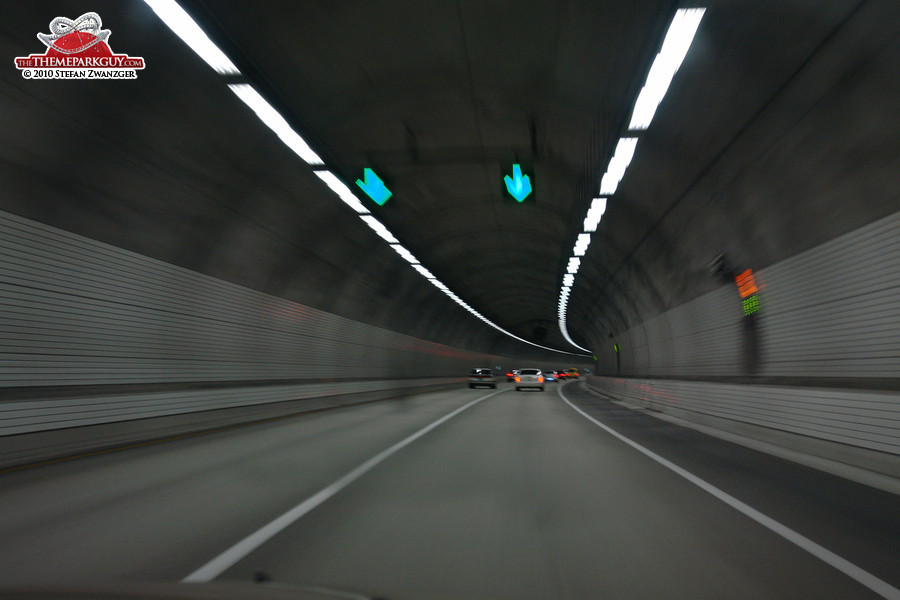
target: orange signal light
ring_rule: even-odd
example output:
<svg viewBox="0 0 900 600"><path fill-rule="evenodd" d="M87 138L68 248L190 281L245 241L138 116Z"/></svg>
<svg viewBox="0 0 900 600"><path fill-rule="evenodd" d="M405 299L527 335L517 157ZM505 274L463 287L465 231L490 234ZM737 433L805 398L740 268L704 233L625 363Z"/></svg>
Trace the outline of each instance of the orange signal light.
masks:
<svg viewBox="0 0 900 600"><path fill-rule="evenodd" d="M735 280L737 284L740 296L743 299L755 294L759 291L754 279L753 274L751 269L748 269L736 277Z"/></svg>

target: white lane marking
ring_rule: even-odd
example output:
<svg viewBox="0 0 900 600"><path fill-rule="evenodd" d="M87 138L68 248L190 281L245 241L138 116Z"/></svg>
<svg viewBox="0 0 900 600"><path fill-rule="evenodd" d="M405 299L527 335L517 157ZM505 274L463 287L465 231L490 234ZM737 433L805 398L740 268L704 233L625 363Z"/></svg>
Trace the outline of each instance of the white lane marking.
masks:
<svg viewBox="0 0 900 600"><path fill-rule="evenodd" d="M567 399L559 387L558 394L568 405L587 419L608 433L694 484L765 527L808 552L888 600L900 600L900 590L784 525L767 516L716 487L619 433L586 413Z"/></svg>
<svg viewBox="0 0 900 600"><path fill-rule="evenodd" d="M204 583L212 580L267 541L296 521L329 499L392 455L465 410L484 400L508 390L500 390L476 399L453 411L361 464L346 474L304 501L226 550L182 580L185 583Z"/></svg>

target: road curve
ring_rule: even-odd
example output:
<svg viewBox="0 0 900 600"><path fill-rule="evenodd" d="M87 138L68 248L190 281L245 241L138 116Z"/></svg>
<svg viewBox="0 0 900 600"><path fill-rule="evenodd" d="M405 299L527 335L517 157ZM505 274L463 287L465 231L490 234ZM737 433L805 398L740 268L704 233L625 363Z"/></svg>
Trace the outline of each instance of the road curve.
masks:
<svg viewBox="0 0 900 600"><path fill-rule="evenodd" d="M900 562L900 504L897 497L734 445L600 400L568 383L564 395L592 417L844 559L889 587L880 595L608 433L564 402L553 385L543 392L452 390L325 412L0 475L0 586L67 585L116 581L180 581L311 498L320 499L247 550L231 554L215 575L215 581L248 581L261 570L279 584L317 585L391 598L691 598L881 598L900 585L896 567Z"/></svg>

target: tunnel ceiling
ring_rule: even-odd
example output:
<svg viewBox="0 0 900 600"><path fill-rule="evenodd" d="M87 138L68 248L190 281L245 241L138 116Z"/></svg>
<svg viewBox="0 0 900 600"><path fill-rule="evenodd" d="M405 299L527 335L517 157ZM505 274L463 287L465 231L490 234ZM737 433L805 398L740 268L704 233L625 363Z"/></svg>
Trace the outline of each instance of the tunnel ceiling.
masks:
<svg viewBox="0 0 900 600"><path fill-rule="evenodd" d="M375 169L395 194L386 205L370 209L445 284L495 323L531 341L571 350L556 327L559 288L574 240L670 19L680 4L667 1L622 1L246 2L180 2L245 75L350 185L367 166ZM398 257L342 203L228 90L226 83L171 32L142 1L5 3L0 40L6 62L0 87L3 197L0 208L214 276L371 323L445 342L502 352L515 344L461 310ZM640 134L636 155L592 240L569 303L569 328L575 340L590 347L616 331L722 285L709 276L706 264L723 251L737 267L762 267L897 210L898 8L892 1L710 2L694 44L648 130ZM101 14L114 51L146 58L137 82L27 81L12 67L12 57L43 51L35 36L56 16L76 17L89 9ZM534 184L533 196L520 206L507 195L502 184L513 163L522 163Z"/></svg>

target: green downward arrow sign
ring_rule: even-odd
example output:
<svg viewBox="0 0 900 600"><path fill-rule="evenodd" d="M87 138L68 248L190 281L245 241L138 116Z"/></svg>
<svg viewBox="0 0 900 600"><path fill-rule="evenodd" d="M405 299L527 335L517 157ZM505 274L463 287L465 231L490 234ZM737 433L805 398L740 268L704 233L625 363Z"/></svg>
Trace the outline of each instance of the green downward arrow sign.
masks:
<svg viewBox="0 0 900 600"><path fill-rule="evenodd" d="M363 180L356 179L356 184L373 200L379 205L383 205L392 195L383 182L370 168L364 168Z"/></svg>
<svg viewBox="0 0 900 600"><path fill-rule="evenodd" d="M532 191L532 187L528 176L522 174L521 165L517 164L513 164L512 171L512 178L507 174L504 178L507 190L514 199L521 203Z"/></svg>

